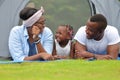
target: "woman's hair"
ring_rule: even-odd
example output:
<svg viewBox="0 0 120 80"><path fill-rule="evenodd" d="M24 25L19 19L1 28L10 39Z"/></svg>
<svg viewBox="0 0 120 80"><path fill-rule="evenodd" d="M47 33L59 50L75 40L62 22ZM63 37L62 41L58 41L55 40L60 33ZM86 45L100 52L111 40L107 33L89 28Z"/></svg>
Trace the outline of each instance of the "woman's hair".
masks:
<svg viewBox="0 0 120 80"><path fill-rule="evenodd" d="M66 25L60 25L66 27L66 30L68 31L66 31L70 37L70 40L72 40L74 35L74 31L72 26L67 24L68 25L64 24Z"/></svg>
<svg viewBox="0 0 120 80"><path fill-rule="evenodd" d="M25 7L25 8L21 10L19 16L22 20L26 20L32 16L32 15L38 11L37 9L29 7Z"/></svg>
<svg viewBox="0 0 120 80"><path fill-rule="evenodd" d="M99 25L98 29L100 30L104 30L105 29L107 25L107 21L105 17L106 16L104 16L101 14L96 14L94 15L90 18L91 23L92 22L96 22L100 24Z"/></svg>

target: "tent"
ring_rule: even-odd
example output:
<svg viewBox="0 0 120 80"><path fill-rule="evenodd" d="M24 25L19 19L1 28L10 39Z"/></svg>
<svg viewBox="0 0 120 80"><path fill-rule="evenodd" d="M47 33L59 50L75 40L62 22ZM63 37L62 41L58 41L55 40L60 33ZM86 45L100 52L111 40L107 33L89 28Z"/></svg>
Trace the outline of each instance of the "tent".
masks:
<svg viewBox="0 0 120 80"><path fill-rule="evenodd" d="M8 41L9 33L12 27L16 25L18 25L19 21L19 17L18 14L21 9L27 4L29 0L0 0L0 29L1 27L0 32L0 37L1 35L0 42L0 57L9 57L10 56L8 48Z"/></svg>
<svg viewBox="0 0 120 80"><path fill-rule="evenodd" d="M0 57L4 57L5 58L10 57L9 51L8 48L8 41L9 33L12 27L19 24L19 13L22 8L24 8L29 1L30 0L0 0L0 28L1 26L0 33L0 37L1 35L0 42ZM93 15L97 13L100 13L104 15L104 17L105 15L108 21L108 24L115 26L117 28L118 28L120 34L120 24L119 26L120 18L120 2L117 0L88 0L88 1L90 5L89 8L90 6L91 11L91 15Z"/></svg>
<svg viewBox="0 0 120 80"><path fill-rule="evenodd" d="M102 14L107 18L108 24L113 26L117 27L118 31L119 29L119 35L120 33L120 1L118 0L89 0L91 6L92 12L93 15L97 13L101 13Z"/></svg>

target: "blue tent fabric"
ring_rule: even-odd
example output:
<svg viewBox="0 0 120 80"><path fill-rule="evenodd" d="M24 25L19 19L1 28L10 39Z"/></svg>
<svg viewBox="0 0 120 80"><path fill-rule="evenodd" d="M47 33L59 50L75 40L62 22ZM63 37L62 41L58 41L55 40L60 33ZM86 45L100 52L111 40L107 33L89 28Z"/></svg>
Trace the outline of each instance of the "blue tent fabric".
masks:
<svg viewBox="0 0 120 80"><path fill-rule="evenodd" d="M45 61L0 61L0 64L20 64L26 62L31 62L29 63L38 62L52 62L47 60ZM95 61L97 59L91 58L87 60L84 61ZM52 60L54 61L58 61L69 60L67 59L62 59L58 60ZM118 57L117 60L120 60L120 57Z"/></svg>
<svg viewBox="0 0 120 80"><path fill-rule="evenodd" d="M23 62L15 61L0 61L0 64L8 64L17 63L21 63Z"/></svg>
<svg viewBox="0 0 120 80"><path fill-rule="evenodd" d="M18 65L18 63L31 62L49 62L47 61L0 61L0 64L13 64L17 63Z"/></svg>

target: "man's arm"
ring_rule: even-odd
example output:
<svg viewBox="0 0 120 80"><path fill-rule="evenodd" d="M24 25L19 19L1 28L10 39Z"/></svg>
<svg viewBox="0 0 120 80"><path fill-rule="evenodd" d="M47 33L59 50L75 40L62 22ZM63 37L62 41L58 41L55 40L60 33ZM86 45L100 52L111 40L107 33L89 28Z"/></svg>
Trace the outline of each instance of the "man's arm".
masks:
<svg viewBox="0 0 120 80"><path fill-rule="evenodd" d="M107 48L107 54L109 55L114 59L116 59L118 57L119 49L120 47L118 42L117 44L111 45L110 44Z"/></svg>
<svg viewBox="0 0 120 80"><path fill-rule="evenodd" d="M84 59L89 58L95 57L94 56L94 54L87 51L86 47L87 46L83 45L77 41L76 40L75 47L75 57L78 58Z"/></svg>
<svg viewBox="0 0 120 80"><path fill-rule="evenodd" d="M86 47L78 42L76 42L75 47L75 54L76 58L86 59L93 58L97 58L95 59L101 60L106 59L107 60L112 59L116 59L118 55L119 49L119 44L109 45L107 48L107 54L105 55L100 55L88 52L86 49Z"/></svg>
<svg viewBox="0 0 120 80"><path fill-rule="evenodd" d="M107 48L107 54L105 55L96 55L98 54L95 55L96 59L101 60L106 59L104 60L117 59L119 51L119 43L116 44L112 45L109 45Z"/></svg>

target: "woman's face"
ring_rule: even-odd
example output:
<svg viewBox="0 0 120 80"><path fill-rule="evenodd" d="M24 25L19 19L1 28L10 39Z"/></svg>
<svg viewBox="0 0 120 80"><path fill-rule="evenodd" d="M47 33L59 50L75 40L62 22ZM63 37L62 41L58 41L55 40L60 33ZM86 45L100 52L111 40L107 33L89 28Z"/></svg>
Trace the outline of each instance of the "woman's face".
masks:
<svg viewBox="0 0 120 80"><path fill-rule="evenodd" d="M45 26L45 19L42 15L39 20L35 23L34 23L32 27L37 26L40 31L40 34L42 32Z"/></svg>
<svg viewBox="0 0 120 80"><path fill-rule="evenodd" d="M43 32L43 30L45 26L45 19L42 15L39 20L35 23L31 26L33 27L28 27L27 30L28 28L28 33L32 35L38 35Z"/></svg>
<svg viewBox="0 0 120 80"><path fill-rule="evenodd" d="M31 26L33 27L28 27L27 30L28 28L28 33L31 35L38 35L43 32L43 30L45 26L45 19L42 15L39 20L35 23Z"/></svg>

